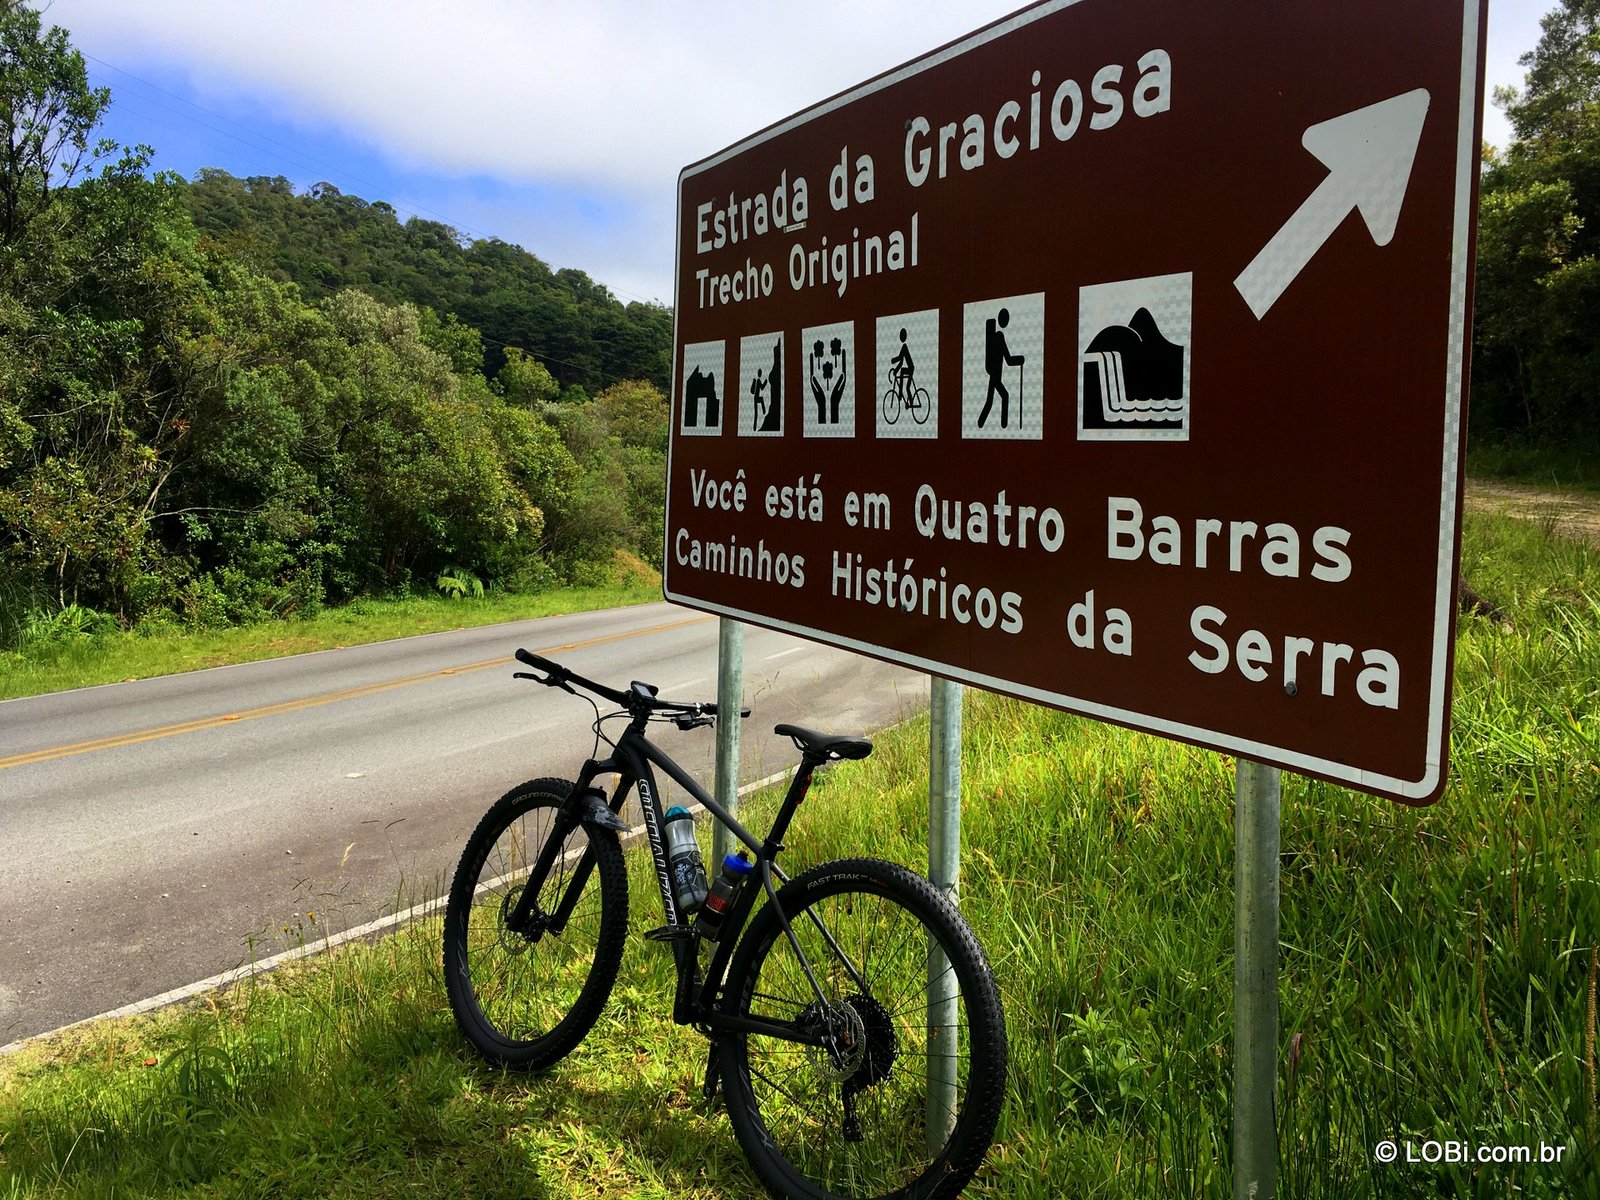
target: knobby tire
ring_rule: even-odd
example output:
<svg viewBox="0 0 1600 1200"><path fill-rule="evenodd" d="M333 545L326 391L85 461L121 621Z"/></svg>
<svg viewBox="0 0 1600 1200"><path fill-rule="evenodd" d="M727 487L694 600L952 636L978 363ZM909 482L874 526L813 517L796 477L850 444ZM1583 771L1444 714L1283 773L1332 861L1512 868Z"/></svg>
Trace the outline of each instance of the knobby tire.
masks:
<svg viewBox="0 0 1600 1200"><path fill-rule="evenodd" d="M955 1197L976 1171L993 1139L1005 1088L1006 1034L998 989L982 949L953 903L925 879L899 865L859 858L822 864L783 886L778 899L828 999L834 1028L848 1027L857 1049L843 1059L787 1039L749 1034L723 1035L718 1050L728 1109L737 1136L758 1175L775 1195L813 1200L891 1196L916 1200ZM755 916L735 950L725 995L728 1009L742 1016L804 1024L822 1012L770 902ZM941 1047L930 1045L926 993L935 944L943 952L959 988L956 1025L936 1035L954 1049L956 1084L954 1129L942 1144L929 1149L929 1063ZM813 916L829 929L850 965L845 964L821 935Z"/></svg>
<svg viewBox="0 0 1600 1200"><path fill-rule="evenodd" d="M545 778L525 783L505 794L485 815L467 842L448 896L444 929L444 974L450 1004L461 1032L486 1059L498 1065L527 1070L544 1070L574 1050L603 1010L620 967L628 916L627 880L621 847L614 832L580 826L569 835L538 896L537 914L554 912L586 850L592 850L593 869L564 930L533 939L510 931L505 920L553 828L555 815L574 786L568 781Z"/></svg>

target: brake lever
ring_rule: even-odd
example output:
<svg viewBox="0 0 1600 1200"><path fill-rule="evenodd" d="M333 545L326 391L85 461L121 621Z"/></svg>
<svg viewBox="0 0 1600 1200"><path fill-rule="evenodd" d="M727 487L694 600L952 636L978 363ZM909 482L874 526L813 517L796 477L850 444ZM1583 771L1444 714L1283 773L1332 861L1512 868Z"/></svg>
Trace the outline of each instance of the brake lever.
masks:
<svg viewBox="0 0 1600 1200"><path fill-rule="evenodd" d="M542 677L532 673L519 671L512 674L514 679L530 680L551 687L556 687L575 697L577 694L566 681L557 679L552 675Z"/></svg>

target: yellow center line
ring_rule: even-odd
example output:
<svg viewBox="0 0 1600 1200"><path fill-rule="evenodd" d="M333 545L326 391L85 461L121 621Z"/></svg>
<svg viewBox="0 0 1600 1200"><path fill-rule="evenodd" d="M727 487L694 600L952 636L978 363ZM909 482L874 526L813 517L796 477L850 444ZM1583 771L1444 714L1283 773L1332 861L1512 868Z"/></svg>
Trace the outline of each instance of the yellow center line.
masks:
<svg viewBox="0 0 1600 1200"><path fill-rule="evenodd" d="M342 701L362 698L398 688L512 663L514 656L504 656L492 659L354 687L240 711L203 718L0 758L0 770L27 765L215 728L222 725L297 712ZM581 649L635 637L679 628L713 619L708 616L697 616L683 620L543 648L534 652L543 655Z"/></svg>

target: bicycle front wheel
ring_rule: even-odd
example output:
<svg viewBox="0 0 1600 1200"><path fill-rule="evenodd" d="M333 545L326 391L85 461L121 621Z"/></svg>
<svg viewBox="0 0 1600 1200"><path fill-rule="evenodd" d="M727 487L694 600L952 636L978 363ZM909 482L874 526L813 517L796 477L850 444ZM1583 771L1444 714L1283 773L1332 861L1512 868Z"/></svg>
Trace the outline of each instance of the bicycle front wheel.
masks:
<svg viewBox="0 0 1600 1200"><path fill-rule="evenodd" d="M545 1069L577 1047L601 1012L618 973L627 924L627 878L616 833L579 826L566 836L534 901L529 930L514 932L507 923L548 838L554 836L556 815L574 785L561 779L538 779L518 786L495 803L468 840L447 900L444 930L444 971L448 997L460 1030L485 1058L499 1065L530 1070ZM564 923L559 914L568 898L574 901Z"/></svg>
<svg viewBox="0 0 1600 1200"><path fill-rule="evenodd" d="M777 896L823 995L819 998L769 902L751 923L732 960L727 991L730 1009L741 1016L777 1023L822 1045L752 1033L723 1035L719 1052L729 1115L741 1144L764 1183L777 1195L821 1200L839 1197L954 1197L970 1179L991 1144L1003 1096L1008 1048L998 988L978 942L952 902L925 879L896 864L862 858L825 864L794 879Z"/></svg>

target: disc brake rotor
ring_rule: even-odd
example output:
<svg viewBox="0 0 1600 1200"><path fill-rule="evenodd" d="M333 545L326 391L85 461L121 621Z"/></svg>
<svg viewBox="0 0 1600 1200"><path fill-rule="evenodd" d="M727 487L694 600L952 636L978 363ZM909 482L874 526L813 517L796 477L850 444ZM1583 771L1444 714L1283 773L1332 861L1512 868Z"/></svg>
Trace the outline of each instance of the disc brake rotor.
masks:
<svg viewBox="0 0 1600 1200"><path fill-rule="evenodd" d="M886 1009L872 997L854 994L824 1010L813 1004L802 1016L802 1021L808 1017L819 1027L832 1035L832 1046L808 1046L807 1054L813 1069L824 1078L843 1083L848 1094L857 1093L889 1076L897 1054L892 1018Z"/></svg>
<svg viewBox="0 0 1600 1200"><path fill-rule="evenodd" d="M517 884L508 889L501 901L497 931L498 942L503 950L514 955L525 953L532 945L531 939L510 929L510 918L524 890L524 885Z"/></svg>
<svg viewBox="0 0 1600 1200"><path fill-rule="evenodd" d="M866 1057L867 1043L865 1027L860 1016L848 1002L823 1008L817 1004L810 1005L801 1015L801 1023L809 1023L831 1037L832 1046L807 1046L806 1053L813 1070L823 1078L835 1081L846 1080L855 1073Z"/></svg>

